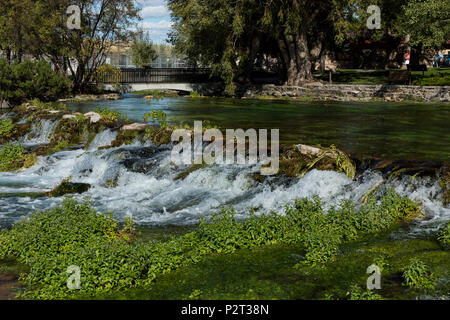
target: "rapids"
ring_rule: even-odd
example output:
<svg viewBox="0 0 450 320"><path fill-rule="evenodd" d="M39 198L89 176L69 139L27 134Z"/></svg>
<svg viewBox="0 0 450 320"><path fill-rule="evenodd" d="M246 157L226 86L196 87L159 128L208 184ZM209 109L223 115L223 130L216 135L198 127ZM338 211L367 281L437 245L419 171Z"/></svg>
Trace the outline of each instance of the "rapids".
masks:
<svg viewBox="0 0 450 320"><path fill-rule="evenodd" d="M171 161L171 149L168 145L157 147L150 142L144 143L136 142L130 145L104 149L98 148L110 145L117 135L117 131L107 129L97 134L87 149L80 149L58 152L48 156L40 156L33 167L12 173L0 172L0 227L8 226L36 210L45 210L61 202L63 198L49 198L41 195L55 188L63 179L71 178L71 182L89 183L92 187L87 193L73 196L79 199L89 197L97 209L103 212L112 211L118 220L130 215L139 225L184 225L197 223L200 216L207 216L226 206L233 206L238 216L243 218L252 207L259 213L274 211L282 214L284 206L299 198L319 196L327 207L337 205L344 199L350 199L356 203L380 180L382 174L368 169L353 182L343 173L313 170L300 179L283 177L271 177L260 183L252 177L260 170L260 165L216 165L204 167L192 172L183 179L178 179L179 175L189 169L187 165L175 166ZM398 193L420 202L427 215L425 220L416 224L412 229L412 233L434 231L442 222L450 219L450 208L442 205L442 191L437 179L404 177L400 179L388 179L381 188L394 188ZM29 146L48 142L57 121L43 120L34 126L23 142Z"/></svg>

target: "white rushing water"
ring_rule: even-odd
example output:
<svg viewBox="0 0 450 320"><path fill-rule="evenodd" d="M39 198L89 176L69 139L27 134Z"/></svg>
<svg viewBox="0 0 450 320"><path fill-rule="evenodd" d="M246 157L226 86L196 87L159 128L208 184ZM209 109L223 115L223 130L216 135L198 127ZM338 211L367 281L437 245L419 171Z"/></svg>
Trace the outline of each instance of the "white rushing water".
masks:
<svg viewBox="0 0 450 320"><path fill-rule="evenodd" d="M109 129L107 129L97 134L90 144L88 150L89 151L95 151L99 149L97 148L108 146L112 145L111 144L116 138L118 134L118 131L113 131Z"/></svg>
<svg viewBox="0 0 450 320"><path fill-rule="evenodd" d="M53 132L57 126L59 121L46 119L41 119L41 120L33 124L30 132L25 135L21 141L22 144L26 145L47 144L50 142L51 138Z"/></svg>
<svg viewBox="0 0 450 320"><path fill-rule="evenodd" d="M102 212L112 211L119 220L130 215L137 223L154 225L175 224L180 225L196 223L200 216L206 216L228 205L233 206L240 217L247 214L249 208L256 208L260 213L274 210L282 214L284 206L299 198L319 196L327 207L338 204L344 199L351 199L357 204L367 191L379 181L381 177L379 173L367 171L355 181L350 180L343 174L330 171L311 171L301 179L287 179L271 178L262 184L252 180L252 174L259 172L259 165L216 165L202 168L189 174L184 180L175 178L189 167L177 167L171 163L169 147L158 147L149 144L143 145L137 142L131 145L101 150L97 149L102 146L109 146L118 133L107 129L97 135L87 150L62 151L49 156L39 157L37 162L33 167L14 173L0 173L0 224L9 224L29 214L34 210L44 210L60 203L63 198L34 197L33 193L50 191L64 179L71 177L71 182L89 183L92 187L86 194L74 196L79 199L89 196L95 207ZM417 225L418 230L434 230L439 222L450 219L450 208L442 206L442 194L438 182L428 178L404 179L387 182L386 187L393 187L397 192L420 202L428 215L428 219ZM55 124L44 122L40 127L43 132L39 133L36 141L46 141Z"/></svg>

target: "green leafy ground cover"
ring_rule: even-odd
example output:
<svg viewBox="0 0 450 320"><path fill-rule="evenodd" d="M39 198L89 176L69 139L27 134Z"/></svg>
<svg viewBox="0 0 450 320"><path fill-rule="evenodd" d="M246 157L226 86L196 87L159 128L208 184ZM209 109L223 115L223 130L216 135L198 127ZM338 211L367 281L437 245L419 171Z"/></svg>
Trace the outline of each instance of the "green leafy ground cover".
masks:
<svg viewBox="0 0 450 320"><path fill-rule="evenodd" d="M284 216L274 214L259 216L252 214L243 221L237 220L232 209L225 209L212 217L210 221L203 220L196 228L173 228L170 238L154 229L146 235L136 238L136 230L131 220L120 226L111 216L97 213L88 202L78 203L68 197L60 207L34 214L0 235L0 255L3 259L14 257L20 263L29 267L29 273L22 273L20 279L25 288L20 297L38 299L83 298L168 298L172 299L273 298L337 299L394 297L408 298L432 287L414 283L432 283L434 295L449 289L435 282L436 276L447 273L449 255L435 239L399 241L377 240L393 228L403 226L418 214L418 204L389 191L377 201L373 199L358 209L348 201L326 212L319 199L302 199L287 208ZM382 264L387 276L386 291L379 296L365 291L363 280L368 278L365 269L375 261ZM67 290L66 283L68 278L67 269L71 264L81 268L81 290ZM433 277L429 277L428 269L421 270L413 277L403 277L414 273L417 265L410 266L412 258L417 258L427 266L433 267Z"/></svg>

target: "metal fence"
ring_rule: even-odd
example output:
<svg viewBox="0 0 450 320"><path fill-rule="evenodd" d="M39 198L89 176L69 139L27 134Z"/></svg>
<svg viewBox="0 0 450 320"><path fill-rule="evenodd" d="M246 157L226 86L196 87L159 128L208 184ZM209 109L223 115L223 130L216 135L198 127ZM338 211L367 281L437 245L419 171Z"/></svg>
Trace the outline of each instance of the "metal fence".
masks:
<svg viewBox="0 0 450 320"><path fill-rule="evenodd" d="M105 84L118 83L125 83L129 84L138 83L175 83L179 82L184 83L194 83L205 82L213 80L211 77L211 69L207 68L153 68L149 69L145 68L122 68L120 73L114 74L100 74L100 81Z"/></svg>

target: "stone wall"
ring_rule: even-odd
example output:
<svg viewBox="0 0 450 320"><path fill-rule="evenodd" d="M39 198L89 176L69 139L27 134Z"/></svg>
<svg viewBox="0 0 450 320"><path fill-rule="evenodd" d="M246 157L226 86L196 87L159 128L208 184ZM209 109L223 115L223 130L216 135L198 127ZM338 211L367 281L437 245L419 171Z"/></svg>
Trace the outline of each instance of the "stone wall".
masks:
<svg viewBox="0 0 450 320"><path fill-rule="evenodd" d="M393 85L325 85L317 83L315 84L307 84L301 87L267 85L247 87L243 89L241 94L243 98L252 98L265 97L284 98L288 97L293 98L317 100L366 102L367 101L394 101L398 102L403 101L438 102L450 102L450 86L415 86Z"/></svg>

